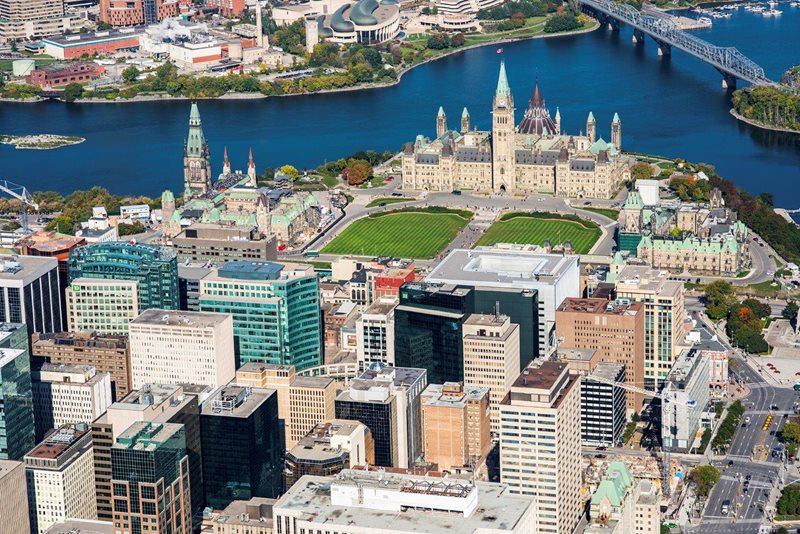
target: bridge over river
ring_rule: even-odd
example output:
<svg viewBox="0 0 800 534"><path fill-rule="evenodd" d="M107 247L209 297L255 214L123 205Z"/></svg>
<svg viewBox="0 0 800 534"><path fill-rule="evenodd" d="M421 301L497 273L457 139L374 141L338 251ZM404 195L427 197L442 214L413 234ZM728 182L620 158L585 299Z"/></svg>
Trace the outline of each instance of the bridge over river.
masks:
<svg viewBox="0 0 800 534"><path fill-rule="evenodd" d="M733 47L719 47L682 30L669 18L646 15L627 4L617 3L611 0L577 0L584 10L596 18L603 24L607 24L614 28L618 28L620 24L626 24L632 27L634 42L643 42L645 35L649 35L659 46L659 55L669 56L673 48L681 50L709 64L718 70L723 77L722 85L726 88L734 88L738 79L754 85L777 85L773 81L766 77L764 69Z"/></svg>

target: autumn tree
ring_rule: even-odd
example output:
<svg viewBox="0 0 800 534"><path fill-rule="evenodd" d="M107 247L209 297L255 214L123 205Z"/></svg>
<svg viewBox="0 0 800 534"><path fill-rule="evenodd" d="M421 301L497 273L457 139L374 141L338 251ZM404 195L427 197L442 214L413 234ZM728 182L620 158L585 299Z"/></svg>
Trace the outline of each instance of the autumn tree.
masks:
<svg viewBox="0 0 800 534"><path fill-rule="evenodd" d="M689 476L690 481L695 485L697 495L703 497L707 497L713 487L720 479L721 475L718 469L711 465L702 465L694 468L691 472Z"/></svg>
<svg viewBox="0 0 800 534"><path fill-rule="evenodd" d="M344 170L344 172L350 185L361 185L373 175L373 169L368 161L359 159L352 158L348 160L347 165Z"/></svg>

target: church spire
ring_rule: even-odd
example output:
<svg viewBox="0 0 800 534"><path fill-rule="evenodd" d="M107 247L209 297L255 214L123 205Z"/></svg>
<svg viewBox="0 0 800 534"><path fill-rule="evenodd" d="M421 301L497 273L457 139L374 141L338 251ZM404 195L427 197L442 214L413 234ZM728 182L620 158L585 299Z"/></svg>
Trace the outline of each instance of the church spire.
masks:
<svg viewBox="0 0 800 534"><path fill-rule="evenodd" d="M191 108L189 122L189 133L186 148L187 155L192 156L200 156L203 149L206 144L202 127L202 123L198 107L196 102L193 102Z"/></svg>
<svg viewBox="0 0 800 534"><path fill-rule="evenodd" d="M531 105L534 107L543 107L543 102L538 85L536 82L534 89L533 95L531 101Z"/></svg>
<svg viewBox="0 0 800 534"><path fill-rule="evenodd" d="M559 108L557 106L555 116L555 121L556 131L555 133L560 135L561 131L561 117Z"/></svg>
<svg viewBox="0 0 800 534"><path fill-rule="evenodd" d="M251 146L249 152L248 165L248 169L247 173L249 178L249 182L251 186L256 187L256 168L254 160L253 151Z"/></svg>
<svg viewBox="0 0 800 534"><path fill-rule="evenodd" d="M506 97L510 96L510 88L508 82L504 60L501 60L500 68L497 86L496 91L496 96L502 96Z"/></svg>
<svg viewBox="0 0 800 534"><path fill-rule="evenodd" d="M231 172L231 170L227 146L224 147L223 158L223 165L222 174L228 176Z"/></svg>
<svg viewBox="0 0 800 534"><path fill-rule="evenodd" d="M437 138L443 136L447 131L447 122L446 115L442 107L440 106L437 114L436 127L436 134Z"/></svg>

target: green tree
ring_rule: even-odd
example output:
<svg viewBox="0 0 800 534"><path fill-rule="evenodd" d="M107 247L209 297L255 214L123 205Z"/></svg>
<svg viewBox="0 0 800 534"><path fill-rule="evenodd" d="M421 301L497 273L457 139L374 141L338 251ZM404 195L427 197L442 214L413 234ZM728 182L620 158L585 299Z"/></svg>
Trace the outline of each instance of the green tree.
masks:
<svg viewBox="0 0 800 534"><path fill-rule="evenodd" d="M460 47L464 45L465 41L465 37L463 33L456 33L451 39L451 45L454 47Z"/></svg>
<svg viewBox="0 0 800 534"><path fill-rule="evenodd" d="M695 485L697 495L703 497L707 497L713 487L720 479L721 474L718 469L711 465L703 465L693 468L689 476L690 481Z"/></svg>
<svg viewBox="0 0 800 534"><path fill-rule="evenodd" d="M716 320L726 317L730 308L735 302L735 298L732 285L728 282L719 280L707 285L705 289L706 311L709 317Z"/></svg>
<svg viewBox="0 0 800 534"><path fill-rule="evenodd" d="M135 82L140 74L140 72L138 68L132 65L122 71L122 78L125 83L131 83Z"/></svg>
<svg viewBox="0 0 800 534"><path fill-rule="evenodd" d="M124 223L120 223L117 228L120 237L142 233L145 231L144 224L138 221L136 221L131 224Z"/></svg>
<svg viewBox="0 0 800 534"><path fill-rule="evenodd" d="M648 179L652 178L653 174L653 170L652 166L648 163L642 162L638 162L631 166L631 177L633 181L644 179Z"/></svg>
<svg viewBox="0 0 800 534"><path fill-rule="evenodd" d="M796 444L800 444L800 420L798 417L794 417L789 421L788 421L783 425L782 430L782 436L785 441Z"/></svg>
<svg viewBox="0 0 800 534"><path fill-rule="evenodd" d="M300 175L299 171L293 166L287 164L279 168L279 172L280 172L288 176L293 181L297 179Z"/></svg>
<svg viewBox="0 0 800 534"><path fill-rule="evenodd" d="M776 534L789 534L789 532L787 528L783 526L782 526L777 529Z"/></svg>
<svg viewBox="0 0 800 534"><path fill-rule="evenodd" d="M430 49L439 50L446 49L451 46L450 38L447 34L443 33L433 33L428 39L426 43L426 47Z"/></svg>
<svg viewBox="0 0 800 534"><path fill-rule="evenodd" d="M544 28L544 32L547 33L563 32L577 29L581 27L581 25L574 14L570 12L566 12L554 15L547 19Z"/></svg>
<svg viewBox="0 0 800 534"><path fill-rule="evenodd" d="M71 83L64 88L63 93L63 98L65 102L73 102L81 96L83 92L83 85L76 83Z"/></svg>
<svg viewBox="0 0 800 534"><path fill-rule="evenodd" d="M791 321L795 320L798 315L798 304L794 301L789 301L786 306L782 311L782 317Z"/></svg>

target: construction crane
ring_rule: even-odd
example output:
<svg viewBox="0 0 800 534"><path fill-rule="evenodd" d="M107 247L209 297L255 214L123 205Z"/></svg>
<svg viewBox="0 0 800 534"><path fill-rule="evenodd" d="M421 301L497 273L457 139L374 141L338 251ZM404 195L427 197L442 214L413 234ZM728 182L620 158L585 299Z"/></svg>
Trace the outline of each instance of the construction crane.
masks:
<svg viewBox="0 0 800 534"><path fill-rule="evenodd" d="M586 379L606 384L646 396L659 399L664 405L668 403L673 404L676 410L678 404L682 404L690 408L694 408L697 404L696 400L690 399L686 401L678 401L674 394L671 399L668 395L635 386L624 382L620 382L604 377L590 374L585 376ZM670 457L668 449L662 445L663 456L662 461L662 490L665 496L669 498L670 492ZM675 427L672 425L673 437L676 433ZM673 418L677 421L677 412Z"/></svg>
<svg viewBox="0 0 800 534"><path fill-rule="evenodd" d="M32 208L35 212L39 210L39 205L34 201L33 197L26 187L4 180L0 180L0 191L4 192L14 198L20 201L20 224L24 232L29 232L28 217L28 208Z"/></svg>

